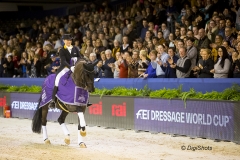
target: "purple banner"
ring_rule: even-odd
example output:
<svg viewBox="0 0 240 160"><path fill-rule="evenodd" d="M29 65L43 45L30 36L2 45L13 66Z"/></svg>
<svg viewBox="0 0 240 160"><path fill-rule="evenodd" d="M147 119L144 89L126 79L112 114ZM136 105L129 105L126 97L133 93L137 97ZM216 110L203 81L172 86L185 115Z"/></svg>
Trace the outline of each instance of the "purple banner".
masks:
<svg viewBox="0 0 240 160"><path fill-rule="evenodd" d="M32 119L34 115L35 110L36 110L38 105L38 101L40 97L40 94L34 94L16 93L11 93L11 101L10 99L12 117L15 117ZM57 118L60 116L61 110L57 109L49 109L47 119L53 121L57 121Z"/></svg>
<svg viewBox="0 0 240 160"><path fill-rule="evenodd" d="M170 133L198 137L203 137L212 139L233 140L234 122L233 112L234 110L234 103L228 102L199 101L187 101L187 105L185 109L183 100L174 100L152 99L147 99L135 98L134 103L135 126L135 130L145 130L159 132Z"/></svg>

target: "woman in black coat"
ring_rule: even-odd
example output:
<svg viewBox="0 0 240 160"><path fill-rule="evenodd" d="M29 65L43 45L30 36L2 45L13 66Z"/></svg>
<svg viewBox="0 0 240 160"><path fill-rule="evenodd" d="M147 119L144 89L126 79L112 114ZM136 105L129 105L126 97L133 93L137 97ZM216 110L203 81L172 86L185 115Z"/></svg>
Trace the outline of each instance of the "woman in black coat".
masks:
<svg viewBox="0 0 240 160"><path fill-rule="evenodd" d="M3 66L4 67L5 77L9 77L10 78L11 77L12 78L14 74L14 65L13 58L11 55L7 57L7 61L6 62Z"/></svg>
<svg viewBox="0 0 240 160"><path fill-rule="evenodd" d="M210 58L211 52L209 49L204 49L206 50L203 50L201 54L202 58L202 59L199 60L197 66L196 65L193 69L195 75L196 74L198 78L213 78L213 73L209 72L214 68L214 61Z"/></svg>
<svg viewBox="0 0 240 160"><path fill-rule="evenodd" d="M230 78L240 78L240 54L237 52L233 52L232 55L232 64L230 70Z"/></svg>

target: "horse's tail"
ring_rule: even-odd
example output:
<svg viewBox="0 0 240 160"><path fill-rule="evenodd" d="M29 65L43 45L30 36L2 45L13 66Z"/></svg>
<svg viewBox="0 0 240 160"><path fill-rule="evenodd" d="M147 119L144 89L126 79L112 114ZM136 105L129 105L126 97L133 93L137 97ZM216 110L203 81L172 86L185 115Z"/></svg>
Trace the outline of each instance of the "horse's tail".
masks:
<svg viewBox="0 0 240 160"><path fill-rule="evenodd" d="M37 107L37 111L36 109L34 116L32 120L32 131L35 133L41 133L42 125L42 107L38 107L40 106L41 98L40 96L39 102Z"/></svg>

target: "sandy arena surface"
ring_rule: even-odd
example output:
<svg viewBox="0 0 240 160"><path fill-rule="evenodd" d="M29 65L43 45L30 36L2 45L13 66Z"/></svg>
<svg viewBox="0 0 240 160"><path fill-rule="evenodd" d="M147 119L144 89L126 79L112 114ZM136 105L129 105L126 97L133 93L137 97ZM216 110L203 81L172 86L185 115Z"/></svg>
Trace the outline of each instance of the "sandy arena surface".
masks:
<svg viewBox="0 0 240 160"><path fill-rule="evenodd" d="M26 119L8 118L0 118L0 160L81 160L112 160L116 159L123 160L128 160L132 159L141 160L183 160L190 159L195 160L200 159L204 160L208 159L221 160L240 160L240 145L230 142L214 142L211 140L196 138L198 139L191 139L187 137L172 137L171 135L163 134L153 134L146 132L135 133L137 132L130 130L121 131L117 129L106 129L102 127L87 127L87 136L84 138L87 148L80 148L77 144L77 128L76 124L66 124L71 134L71 144L68 146L64 145L63 139L65 137L61 128L58 123L48 122L47 126L49 138L52 144L48 145L43 144L42 135L38 134L32 133L31 128L31 120ZM198 150L194 151L190 150L182 150L181 148L183 145L187 147L189 145L193 147L199 146L210 147L208 149L212 148L212 150Z"/></svg>

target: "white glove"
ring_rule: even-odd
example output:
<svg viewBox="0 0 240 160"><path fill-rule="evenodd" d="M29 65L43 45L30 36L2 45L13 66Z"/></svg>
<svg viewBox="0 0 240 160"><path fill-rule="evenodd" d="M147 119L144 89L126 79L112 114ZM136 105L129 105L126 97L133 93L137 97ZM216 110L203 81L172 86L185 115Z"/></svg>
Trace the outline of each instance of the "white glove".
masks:
<svg viewBox="0 0 240 160"><path fill-rule="evenodd" d="M75 69L75 66L72 66L70 69L72 72L73 73Z"/></svg>

